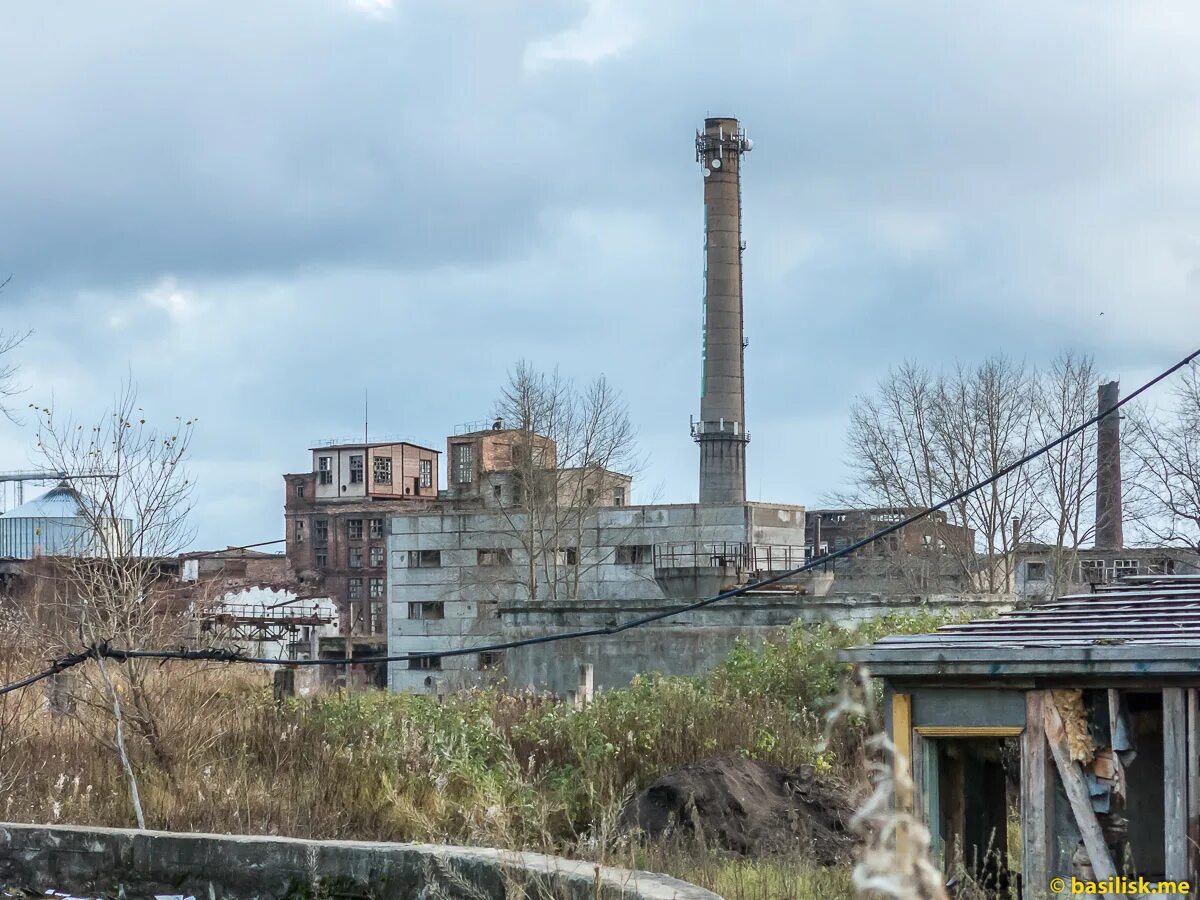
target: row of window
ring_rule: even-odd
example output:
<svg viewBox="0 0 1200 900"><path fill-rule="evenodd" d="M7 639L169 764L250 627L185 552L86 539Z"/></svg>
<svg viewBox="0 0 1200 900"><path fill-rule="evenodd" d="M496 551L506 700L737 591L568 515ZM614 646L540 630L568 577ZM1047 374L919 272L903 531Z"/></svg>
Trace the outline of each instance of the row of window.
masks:
<svg viewBox="0 0 1200 900"><path fill-rule="evenodd" d="M383 456L375 456L373 460L373 484L378 485L391 485L393 481L392 458ZM352 454L349 458L349 484L361 484L364 480L364 456ZM318 461L318 484L329 485L333 483L333 456L319 456ZM421 488L431 488L433 484L433 460L420 458L418 483Z"/></svg>
<svg viewBox="0 0 1200 900"><path fill-rule="evenodd" d="M478 669L483 670L492 670L500 667L503 662L503 651L484 651L479 654L479 660ZM409 670L432 670L436 671L442 669L442 658L438 656L428 656L410 660L408 666Z"/></svg>
<svg viewBox="0 0 1200 900"><path fill-rule="evenodd" d="M652 547L647 545L624 545L615 548L615 562L619 565L640 565L652 560ZM409 550L407 561L408 568L440 568L442 563L440 550ZM476 565L481 566L508 565L512 563L511 550L498 548L477 550ZM565 566L573 566L578 564L578 551L573 546L554 550L556 563Z"/></svg>
<svg viewBox="0 0 1200 900"><path fill-rule="evenodd" d="M1141 561L1136 559L1114 559L1110 561L1102 559L1080 560L1076 571L1076 583L1104 583L1113 580L1140 575L1173 574L1175 570L1175 560L1168 558ZM1027 582L1045 581L1047 577L1047 563L1040 561L1027 561L1025 565L1025 575Z"/></svg>
<svg viewBox="0 0 1200 900"><path fill-rule="evenodd" d="M382 568L385 564L386 549L381 546L374 546L369 548L369 568ZM349 547L348 552L348 558L347 562L349 568L364 568L364 549L360 547ZM328 567L329 563L328 549L324 547L317 547L314 551L314 563L317 568L323 568Z"/></svg>
<svg viewBox="0 0 1200 900"><path fill-rule="evenodd" d="M364 535L364 520L360 518L346 519L346 535L349 540L361 540ZM314 542L318 544L328 543L329 538L329 519L318 519L313 522ZM381 518L366 519L369 539L383 539L385 531L385 520ZM304 520L296 520L295 535L297 542L304 542Z"/></svg>
<svg viewBox="0 0 1200 900"><path fill-rule="evenodd" d="M366 580L370 599L380 599L384 597L385 591L385 579L373 577ZM348 600L359 600L363 599L364 578L348 578Z"/></svg>

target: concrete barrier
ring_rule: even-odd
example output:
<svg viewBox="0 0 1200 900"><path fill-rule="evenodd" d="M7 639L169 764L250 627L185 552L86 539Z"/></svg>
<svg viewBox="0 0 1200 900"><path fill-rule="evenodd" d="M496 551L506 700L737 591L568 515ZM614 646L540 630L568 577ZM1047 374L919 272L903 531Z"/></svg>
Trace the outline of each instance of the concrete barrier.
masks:
<svg viewBox="0 0 1200 900"><path fill-rule="evenodd" d="M440 845L308 840L259 836L236 836L0 823L0 887L68 891L76 895L140 898L166 895L208 900L319 900L325 898L384 900L456 898L483 900L523 897L580 900L721 900L716 894L664 875L618 869L538 854Z"/></svg>

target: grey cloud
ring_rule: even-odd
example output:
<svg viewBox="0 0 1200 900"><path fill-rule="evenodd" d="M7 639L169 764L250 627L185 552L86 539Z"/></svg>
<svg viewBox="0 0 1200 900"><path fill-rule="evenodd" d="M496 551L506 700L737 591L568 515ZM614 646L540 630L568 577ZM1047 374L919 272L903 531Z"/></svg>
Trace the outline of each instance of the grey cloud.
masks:
<svg viewBox="0 0 1200 900"><path fill-rule="evenodd" d="M38 327L25 359L35 392L82 412L97 408L131 368L155 412L199 415L200 543L234 543L278 536L281 472L302 467L310 440L359 430L363 387L370 387L373 428L437 445L455 423L486 416L505 368L520 357L585 378L603 370L627 394L653 464L643 480L676 501L695 496L695 454L686 425L697 401L702 208L690 136L706 112L741 115L757 144L744 169L751 494L813 504L845 476L840 454L844 408L886 368L904 358L945 361L1003 351L1039 362L1066 346L1097 353L1106 368L1143 372L1200 327L1193 295L1200 233L1200 185L1191 162L1200 139L1191 98L1199 73L1200 13L1180 2L1145 11L1130 5L753 3L735 8L630 1L593 13L582 3L396 3L392 15L366 16L341 0L223 5L132 2L21 5L8 12L0 40L0 271L17 276L0 301L7 320ZM530 63L530 48L569 29L595 60ZM175 316L146 298L169 275L196 304L194 316ZM8 430L0 447L20 446L27 436Z"/></svg>

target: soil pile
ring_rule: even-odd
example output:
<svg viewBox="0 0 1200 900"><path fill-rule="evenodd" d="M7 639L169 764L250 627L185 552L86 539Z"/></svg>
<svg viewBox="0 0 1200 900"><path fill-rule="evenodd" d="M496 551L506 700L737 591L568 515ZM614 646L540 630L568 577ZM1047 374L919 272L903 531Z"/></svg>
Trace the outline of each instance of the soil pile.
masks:
<svg viewBox="0 0 1200 900"><path fill-rule="evenodd" d="M808 765L792 773L758 760L718 757L692 764L663 776L632 800L622 813L621 824L626 831L639 830L654 841L677 836L703 840L705 844L752 857L785 852L801 852L817 863L830 866L850 860L857 839L847 830L854 809L849 792L838 782L818 780Z"/></svg>

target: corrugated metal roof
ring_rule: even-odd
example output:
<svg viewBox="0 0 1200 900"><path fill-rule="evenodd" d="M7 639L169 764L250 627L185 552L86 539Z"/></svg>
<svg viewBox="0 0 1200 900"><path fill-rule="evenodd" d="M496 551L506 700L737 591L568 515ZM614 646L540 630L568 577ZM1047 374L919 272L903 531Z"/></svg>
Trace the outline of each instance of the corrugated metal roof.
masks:
<svg viewBox="0 0 1200 900"><path fill-rule="evenodd" d="M1091 593L1066 596L987 619L945 626L928 634L888 636L865 648L858 648L843 654L847 660L864 663L880 674L946 675L957 674L1010 676L1061 673L1075 669L1092 673L1200 672L1200 576L1143 576L1129 578Z"/></svg>
<svg viewBox="0 0 1200 900"><path fill-rule="evenodd" d="M48 519L75 518L84 515L81 498L76 490L70 484L62 483L49 491L23 504L1 514L0 518L44 518Z"/></svg>

